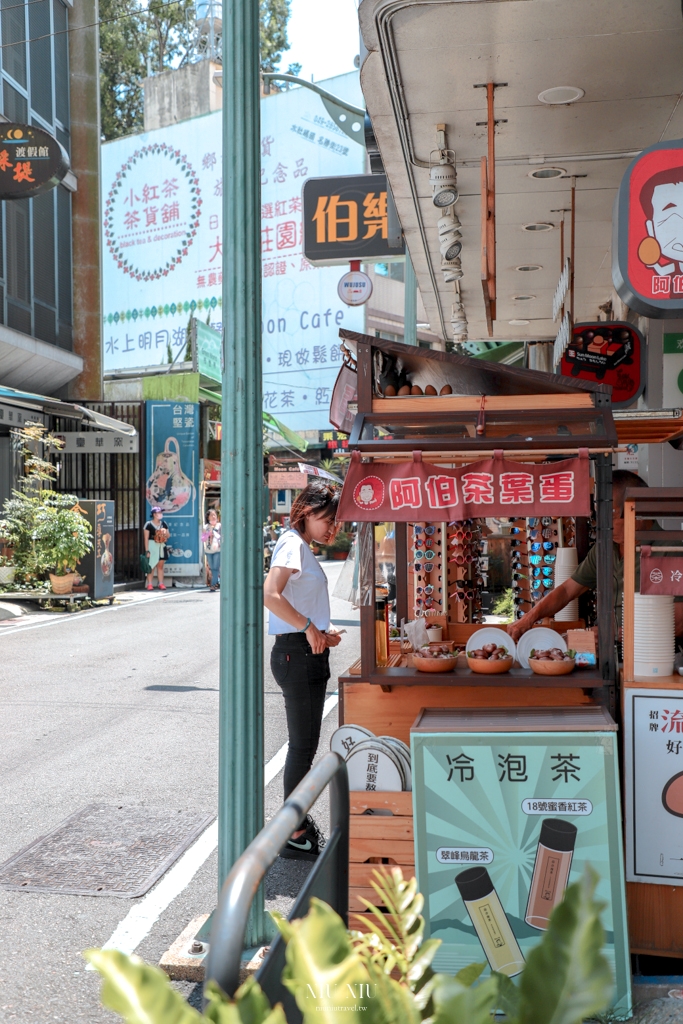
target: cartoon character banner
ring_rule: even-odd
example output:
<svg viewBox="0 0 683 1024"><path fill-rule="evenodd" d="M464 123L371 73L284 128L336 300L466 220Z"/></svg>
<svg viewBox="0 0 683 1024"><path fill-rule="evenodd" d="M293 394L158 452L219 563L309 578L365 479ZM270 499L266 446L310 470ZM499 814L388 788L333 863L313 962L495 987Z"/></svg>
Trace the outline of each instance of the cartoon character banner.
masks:
<svg viewBox="0 0 683 1024"><path fill-rule="evenodd" d="M607 938L603 951L611 965L615 981L614 1007L628 1015L630 1008L630 963L626 916L616 731L526 732L523 720L518 730L497 731L497 722L490 732L442 731L411 733L416 868L420 892L424 895L428 936L443 940L433 964L435 970L453 974L467 965L485 960L489 968L514 978L522 972L530 952L538 944L567 886L579 880L588 864L599 876L596 897L606 905L602 917Z"/></svg>
<svg viewBox="0 0 683 1024"><path fill-rule="evenodd" d="M659 143L643 151L630 165L623 178L616 198L613 219L613 282L618 295L631 308L648 317L661 318L672 317L683 310L683 139Z"/></svg>
<svg viewBox="0 0 683 1024"><path fill-rule="evenodd" d="M359 452L353 452L340 499L338 517L340 521L402 522L445 521L469 518L519 515L528 516L590 516L590 474L587 454L550 464L529 464L505 460L502 455L452 469L424 462L420 452L414 452L412 461L398 464L362 463Z"/></svg>
<svg viewBox="0 0 683 1024"><path fill-rule="evenodd" d="M148 400L146 404L146 519L150 519L152 506L159 506L170 531L168 546L170 553L165 565L167 575L190 576L200 575L199 533L200 527L197 488L199 477L199 407L197 403Z"/></svg>
<svg viewBox="0 0 683 1024"><path fill-rule="evenodd" d="M192 316L222 332L222 115L220 111L107 143L102 148L104 371L109 372L165 365L182 354L188 342L187 329ZM314 268L303 255L302 186L308 177L357 174L364 169L365 147L347 135L331 120L318 94L296 87L261 99L261 206L263 382L263 407L292 430L326 430L333 386L342 362L338 333L340 327L363 331L364 312L345 305L337 295L338 267ZM357 71L325 82L326 89L357 106L362 102ZM386 234L386 209L384 205L377 230Z"/></svg>
<svg viewBox="0 0 683 1024"><path fill-rule="evenodd" d="M627 322L611 321L574 324L571 340L561 359L560 370L562 375L612 385L612 408L621 408L633 404L643 391L645 383L645 342L639 331Z"/></svg>

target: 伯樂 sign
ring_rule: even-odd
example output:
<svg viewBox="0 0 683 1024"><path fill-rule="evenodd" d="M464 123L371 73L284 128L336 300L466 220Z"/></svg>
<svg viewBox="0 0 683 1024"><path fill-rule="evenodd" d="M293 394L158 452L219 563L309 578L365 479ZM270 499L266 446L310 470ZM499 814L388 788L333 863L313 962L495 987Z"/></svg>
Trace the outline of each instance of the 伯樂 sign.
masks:
<svg viewBox="0 0 683 1024"><path fill-rule="evenodd" d="M351 260L377 261L405 254L405 246L389 247L388 195L386 175L370 174L306 179L302 190L304 253L307 260L315 266L338 265Z"/></svg>
<svg viewBox="0 0 683 1024"><path fill-rule="evenodd" d="M9 122L0 124L0 200L24 199L41 194L57 186L70 169L69 157L57 139L42 128L31 125Z"/></svg>

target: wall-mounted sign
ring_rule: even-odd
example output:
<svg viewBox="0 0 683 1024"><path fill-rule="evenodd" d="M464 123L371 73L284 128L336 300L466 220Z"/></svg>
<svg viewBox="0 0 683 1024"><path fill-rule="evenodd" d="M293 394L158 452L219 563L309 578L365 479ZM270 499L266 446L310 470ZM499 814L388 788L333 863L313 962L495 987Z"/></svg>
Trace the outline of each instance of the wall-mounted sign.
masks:
<svg viewBox="0 0 683 1024"><path fill-rule="evenodd" d="M79 453L83 454L102 453L114 454L139 452L139 435L130 436L110 431L73 431L60 433L55 436L64 443L64 447L59 450L66 454Z"/></svg>
<svg viewBox="0 0 683 1024"><path fill-rule="evenodd" d="M303 490L307 485L308 481L306 472L288 471L274 472L268 472L268 490L284 490L288 489L299 490Z"/></svg>
<svg viewBox="0 0 683 1024"><path fill-rule="evenodd" d="M351 306L358 306L362 305L368 301L372 294L373 288L372 282L369 276L359 270L353 270L342 276L338 284L338 293L343 302Z"/></svg>
<svg viewBox="0 0 683 1024"><path fill-rule="evenodd" d="M70 168L69 157L57 139L44 130L35 126L16 123L0 123L0 199L5 200L29 198L50 190L61 182Z"/></svg>
<svg viewBox="0 0 683 1024"><path fill-rule="evenodd" d="M369 174L306 179L302 189L303 209L304 253L307 260L315 266L338 265L353 259L375 261L403 255L406 247L390 248L388 236L388 203L386 174Z"/></svg>
<svg viewBox="0 0 683 1024"><path fill-rule="evenodd" d="M612 406L618 408L631 405L643 392L645 380L645 342L638 330L628 323L617 321L601 322L574 324L572 337L561 359L559 372L563 375L612 385Z"/></svg>
<svg viewBox="0 0 683 1024"><path fill-rule="evenodd" d="M625 740L624 744L625 770L626 881L663 885L670 884L679 885L683 877L683 694L680 690L626 689L624 698Z"/></svg>
<svg viewBox="0 0 683 1024"><path fill-rule="evenodd" d="M199 372L202 376L218 383L222 382L222 336L221 332L193 317L191 331L191 340L193 369Z"/></svg>
<svg viewBox="0 0 683 1024"><path fill-rule="evenodd" d="M677 596L683 595L683 558L657 554L653 556L651 547L644 545L641 550L640 573L640 594L672 595Z"/></svg>
<svg viewBox="0 0 683 1024"><path fill-rule="evenodd" d="M615 289L622 300L631 308L648 317L663 318L672 317L683 310L683 219L680 212L683 207L683 139L659 143L645 150L631 163L622 180L615 202L613 221L612 272Z"/></svg>

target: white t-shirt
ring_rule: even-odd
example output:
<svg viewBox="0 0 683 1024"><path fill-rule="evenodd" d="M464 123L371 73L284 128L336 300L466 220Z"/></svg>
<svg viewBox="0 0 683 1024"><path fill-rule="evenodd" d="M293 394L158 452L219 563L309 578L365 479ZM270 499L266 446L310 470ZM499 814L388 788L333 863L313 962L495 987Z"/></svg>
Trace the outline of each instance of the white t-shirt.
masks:
<svg viewBox="0 0 683 1024"><path fill-rule="evenodd" d="M327 631L330 625L330 608L327 579L321 566L308 546L296 530L288 530L279 537L271 558L271 567L278 566L297 570L291 574L283 591L283 595L297 611L307 618L321 631ZM271 611L269 615L269 635L299 632L296 628L281 620Z"/></svg>

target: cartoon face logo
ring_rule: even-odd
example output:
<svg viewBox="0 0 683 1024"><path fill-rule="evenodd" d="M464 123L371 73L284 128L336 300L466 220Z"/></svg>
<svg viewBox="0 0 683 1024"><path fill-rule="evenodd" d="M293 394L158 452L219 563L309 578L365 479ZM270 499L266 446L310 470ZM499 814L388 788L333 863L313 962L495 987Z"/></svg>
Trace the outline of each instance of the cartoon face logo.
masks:
<svg viewBox="0 0 683 1024"><path fill-rule="evenodd" d="M678 272L683 266L683 166L661 171L651 176L642 187L640 194L640 203L646 218L647 237L642 240L638 248L638 256L642 263L662 276Z"/></svg>
<svg viewBox="0 0 683 1024"><path fill-rule="evenodd" d="M385 491L384 483L381 479L375 476L365 477L365 478L357 484L353 492L353 500L358 507L365 510L374 510L378 508L383 504Z"/></svg>

